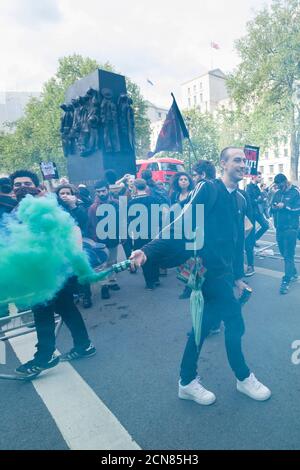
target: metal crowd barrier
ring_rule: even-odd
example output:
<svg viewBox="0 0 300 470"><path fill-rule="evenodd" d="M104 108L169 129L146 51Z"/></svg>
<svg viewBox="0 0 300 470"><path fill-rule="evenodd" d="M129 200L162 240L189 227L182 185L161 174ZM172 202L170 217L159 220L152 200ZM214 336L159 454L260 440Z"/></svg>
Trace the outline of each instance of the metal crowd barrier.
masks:
<svg viewBox="0 0 300 470"><path fill-rule="evenodd" d="M8 315L4 317L0 317L0 364L6 364L6 349L7 341L20 336L23 336L34 331L35 331L33 312L31 310L28 310ZM62 325L62 320L59 315L55 315L55 336L57 337L59 333L60 329ZM0 379L11 379L18 378L13 375L3 374L0 373Z"/></svg>

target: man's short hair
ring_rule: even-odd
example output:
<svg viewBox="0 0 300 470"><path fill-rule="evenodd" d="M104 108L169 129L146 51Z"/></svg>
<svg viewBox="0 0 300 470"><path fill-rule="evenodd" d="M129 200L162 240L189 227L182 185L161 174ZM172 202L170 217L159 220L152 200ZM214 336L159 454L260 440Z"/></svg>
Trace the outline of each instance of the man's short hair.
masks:
<svg viewBox="0 0 300 470"><path fill-rule="evenodd" d="M115 184L117 180L117 175L115 171L111 169L109 169L105 171L105 178L108 182L110 184Z"/></svg>
<svg viewBox="0 0 300 470"><path fill-rule="evenodd" d="M96 182L94 186L94 189L106 188L109 189L109 185L107 181L108 180L100 180Z"/></svg>
<svg viewBox="0 0 300 470"><path fill-rule="evenodd" d="M136 178L134 182L134 187L135 185L136 189L141 191L146 189L147 185L146 181L145 180L141 178Z"/></svg>
<svg viewBox="0 0 300 470"><path fill-rule="evenodd" d="M35 186L36 187L38 187L40 183L37 174L32 172L28 170L17 170L8 177L10 178L12 185L13 185L16 178L19 178L26 177L30 178Z"/></svg>
<svg viewBox="0 0 300 470"><path fill-rule="evenodd" d="M232 146L231 146L223 149L220 154L220 161L227 161L230 155L230 151L236 149L236 150L240 150L244 152L244 149L240 147Z"/></svg>
<svg viewBox="0 0 300 470"><path fill-rule="evenodd" d="M207 160L199 160L193 167L193 171L200 175L203 173L205 173L206 177L209 179L215 179L216 177L216 171L215 166L211 161Z"/></svg>
<svg viewBox="0 0 300 470"><path fill-rule="evenodd" d="M275 184L279 184L286 183L288 180L286 176L282 173L277 174L274 178L274 182Z"/></svg>

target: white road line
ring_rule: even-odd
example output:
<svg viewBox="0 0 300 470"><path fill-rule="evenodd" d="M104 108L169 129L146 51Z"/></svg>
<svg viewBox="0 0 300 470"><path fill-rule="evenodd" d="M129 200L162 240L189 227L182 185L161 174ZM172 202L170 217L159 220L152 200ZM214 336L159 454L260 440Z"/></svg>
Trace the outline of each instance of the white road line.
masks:
<svg viewBox="0 0 300 470"><path fill-rule="evenodd" d="M38 394L51 414L64 439L71 450L139 450L140 448L122 425L101 400L69 363L64 362L51 370L42 373L40 377L32 382ZM17 356L22 363L31 359L36 339L35 332L9 340Z"/></svg>
<svg viewBox="0 0 300 470"><path fill-rule="evenodd" d="M5 365L6 363L6 347L5 342L0 340L0 364L1 364Z"/></svg>

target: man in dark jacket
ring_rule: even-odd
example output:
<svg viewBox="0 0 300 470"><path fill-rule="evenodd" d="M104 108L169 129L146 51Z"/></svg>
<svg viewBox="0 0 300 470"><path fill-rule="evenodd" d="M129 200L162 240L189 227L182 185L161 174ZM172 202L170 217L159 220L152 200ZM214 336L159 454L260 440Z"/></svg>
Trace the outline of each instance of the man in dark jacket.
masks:
<svg viewBox="0 0 300 470"><path fill-rule="evenodd" d="M109 191L109 183L105 180L100 180L95 183L95 190L96 194L94 202L89 209L88 214L88 234L94 241L102 243L107 247L109 254L107 262L107 267L111 266L117 262L117 254L119 242L119 233L118 220L119 222L118 211L119 207L117 201L110 196ZM107 218L107 210L103 215L100 208L101 204L109 205L114 212L116 224L116 232L111 236L108 235L103 238L96 226ZM119 285L117 284L115 275L113 273L102 286L101 291L101 295L102 299L109 299L110 297L109 289L116 291L120 289Z"/></svg>
<svg viewBox="0 0 300 470"><path fill-rule="evenodd" d="M17 203L16 199L11 196L12 188L11 182L9 178L7 177L4 177L0 178L0 219L2 218L3 214L11 212L17 204Z"/></svg>
<svg viewBox="0 0 300 470"><path fill-rule="evenodd" d="M37 350L33 359L28 361L17 368L16 373L21 376L26 377L33 377L43 371L55 367L59 362L59 360L69 361L81 358L90 357L96 354L96 350L89 338L85 324L80 312L74 303L73 294L75 290L76 281L73 277L68 279L62 289L57 293L53 299L44 304L36 305L32 308L38 341L36 345ZM26 193L38 196L42 192L38 190L39 180L37 175L27 170L19 170L9 176L17 198L25 197ZM59 314L71 333L75 347L58 358L54 353L56 348L55 343L55 325L54 316L55 312ZM47 267L45 264L45 276L47 276Z"/></svg>
<svg viewBox="0 0 300 470"><path fill-rule="evenodd" d="M261 172L257 172L257 174L252 176L252 182L247 185L246 191L252 205L252 210L254 222L256 222L260 225L260 229L255 233L255 241L258 241L269 228L269 224L265 217L264 212L264 197L259 187L262 180Z"/></svg>
<svg viewBox="0 0 300 470"><path fill-rule="evenodd" d="M128 225L128 232L129 242L135 251L136 250L141 248L152 240L151 234L152 230L155 237L159 233L161 224L161 220L158 220L157 230L154 234L154 220L152 216L152 209L154 205L159 206L159 201L146 192L147 185L145 179L136 179L134 183L135 191L135 195L128 203L128 214L130 214L135 207L138 212L143 208L145 212L145 219L143 219L144 227L143 233L133 234L135 233L130 233L129 227L134 219L134 215L128 215L127 223ZM144 277L146 286L146 289L151 290L160 285L159 276L159 265L156 263L147 262L142 267Z"/></svg>
<svg viewBox="0 0 300 470"><path fill-rule="evenodd" d="M274 223L276 230L276 237L280 252L284 259L285 267L285 273L283 277L280 289L280 294L286 294L289 289L290 283L298 279L298 276L294 260L297 237L299 226L300 204L300 193L298 188L288 182L287 177L283 174L277 174L274 179L274 182L279 190L274 194L271 205L271 211L274 217Z"/></svg>
<svg viewBox="0 0 300 470"><path fill-rule="evenodd" d="M270 390L256 379L255 375L248 370L242 351L241 340L245 330L241 309L241 304L234 294L234 288L238 289L239 297L248 286L241 280L244 274L243 267L244 243L244 218L246 207L244 198L237 190L239 181L244 177L246 162L246 158L243 150L235 147L228 147L221 152L220 161L224 173L222 179L211 182L200 182L191 195L190 203L192 208L199 204L204 204L204 244L199 253L207 270L203 284L204 308L201 339L199 347L196 346L194 332L192 331L187 342L181 365L179 388L179 398L191 400L203 405L211 405L215 400L215 395L203 387L197 375L197 363L201 348L210 329L211 321L219 314L225 325L225 341L228 361L237 379L237 390L256 400L267 400L271 395ZM171 238L167 239L158 239L132 253L131 260L136 265L142 265L147 259L154 260L164 256L167 251L170 257L176 257L185 250L187 259L192 254L186 250L186 240Z"/></svg>

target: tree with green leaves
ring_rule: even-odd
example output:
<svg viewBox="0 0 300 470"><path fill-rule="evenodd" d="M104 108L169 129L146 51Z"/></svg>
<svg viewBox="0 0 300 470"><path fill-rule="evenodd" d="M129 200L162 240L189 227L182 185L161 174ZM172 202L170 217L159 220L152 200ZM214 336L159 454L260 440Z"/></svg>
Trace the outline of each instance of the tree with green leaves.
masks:
<svg viewBox="0 0 300 470"><path fill-rule="evenodd" d="M188 128L192 145L192 149L188 141L185 140L183 156L185 162L193 164L200 159L205 159L210 160L217 164L219 159L219 133L216 121L212 115L208 113L201 113L198 108L192 108L194 109L184 111L183 115Z"/></svg>
<svg viewBox="0 0 300 470"><path fill-rule="evenodd" d="M236 42L236 48L239 54L241 61L238 67L228 78L228 85L230 93L236 105L236 109L231 115L227 115L227 126L231 119L235 126L235 136L237 141L252 142L264 148L273 145L275 140L279 141L289 137L291 152L291 180L298 180L300 132L300 98L297 90L299 86L300 74L300 0L273 0L270 8L266 7L256 14L255 18L247 23L247 34ZM236 119L240 119L240 124L236 125Z"/></svg>
<svg viewBox="0 0 300 470"><path fill-rule="evenodd" d="M60 119L61 115L60 104L64 102L66 89L77 80L84 77L98 68L114 72L114 68L110 63L100 64L95 60L75 54L59 59L58 69L55 75L44 84L40 99L31 99L26 107L24 117L17 121L14 132L0 135L0 147L1 171L11 171L23 167L37 170L39 162L43 160L55 161L61 174L66 173L66 160L62 152L60 132ZM138 86L128 78L126 78L128 94L132 98L135 116L136 134L136 154L142 156L149 150L150 140L150 123L146 115L147 107Z"/></svg>

